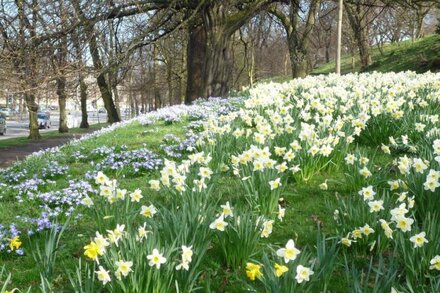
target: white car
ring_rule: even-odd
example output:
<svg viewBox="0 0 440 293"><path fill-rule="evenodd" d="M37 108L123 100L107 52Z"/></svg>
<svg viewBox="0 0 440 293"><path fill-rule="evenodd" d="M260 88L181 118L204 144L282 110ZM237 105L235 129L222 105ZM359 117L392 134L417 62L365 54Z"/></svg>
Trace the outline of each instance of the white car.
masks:
<svg viewBox="0 0 440 293"><path fill-rule="evenodd" d="M2 135L6 134L7 127L6 126L6 116L1 113L0 114L0 135Z"/></svg>
<svg viewBox="0 0 440 293"><path fill-rule="evenodd" d="M51 127L50 115L49 113L39 112L38 114L37 112L37 116L38 124L40 129L46 129Z"/></svg>

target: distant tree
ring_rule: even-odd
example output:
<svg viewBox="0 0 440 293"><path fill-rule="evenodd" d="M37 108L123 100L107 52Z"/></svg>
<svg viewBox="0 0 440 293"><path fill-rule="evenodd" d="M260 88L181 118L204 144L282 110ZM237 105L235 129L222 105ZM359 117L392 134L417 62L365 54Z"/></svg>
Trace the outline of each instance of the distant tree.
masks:
<svg viewBox="0 0 440 293"><path fill-rule="evenodd" d="M308 58L310 42L310 37L315 26L317 11L320 5L321 1L317 0L306 1L288 0L288 6L278 5L273 5L269 8L269 12L279 19L286 31L291 63L293 77L303 77L307 75L309 71L308 64Z"/></svg>

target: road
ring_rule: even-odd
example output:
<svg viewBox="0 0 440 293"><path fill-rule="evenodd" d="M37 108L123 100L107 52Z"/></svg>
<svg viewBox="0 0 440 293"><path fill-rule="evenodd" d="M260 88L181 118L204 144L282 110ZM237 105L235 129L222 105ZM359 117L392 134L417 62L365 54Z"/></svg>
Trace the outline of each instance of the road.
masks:
<svg viewBox="0 0 440 293"><path fill-rule="evenodd" d="M6 135L0 136L0 141L5 139L17 137L27 137L29 134L29 119L21 119L18 117L11 117L11 119L8 118L6 122L7 127L7 131ZM107 121L107 114L102 113L98 116L96 112L90 112L88 118L89 125L105 122ZM46 132L57 130L59 126L59 112L51 112L50 116L51 118L51 128L47 129L40 129L41 134ZM81 120L80 114L71 115L78 124ZM79 128L79 125L75 126Z"/></svg>

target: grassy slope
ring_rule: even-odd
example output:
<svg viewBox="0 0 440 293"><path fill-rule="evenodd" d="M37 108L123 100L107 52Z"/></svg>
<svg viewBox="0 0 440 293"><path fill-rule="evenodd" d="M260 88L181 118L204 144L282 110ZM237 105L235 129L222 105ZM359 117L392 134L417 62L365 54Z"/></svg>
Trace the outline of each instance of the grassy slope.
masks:
<svg viewBox="0 0 440 293"><path fill-rule="evenodd" d="M367 71L372 71L387 72L394 71L396 72L410 70L415 71L419 73L428 71L432 67L432 62L440 60L440 35L432 35L415 41L414 43L410 40L392 44L385 45L383 49L385 55L382 55L377 47L372 47L371 50L373 64L367 68ZM344 55L341 61L341 73L348 73L353 72L352 65L352 59L350 55ZM313 70L312 74L325 74L334 72L335 65L335 61L333 61ZM356 64L354 72L360 71L359 57L356 54L355 59L355 64ZM437 70L439 70L438 65L437 66Z"/></svg>

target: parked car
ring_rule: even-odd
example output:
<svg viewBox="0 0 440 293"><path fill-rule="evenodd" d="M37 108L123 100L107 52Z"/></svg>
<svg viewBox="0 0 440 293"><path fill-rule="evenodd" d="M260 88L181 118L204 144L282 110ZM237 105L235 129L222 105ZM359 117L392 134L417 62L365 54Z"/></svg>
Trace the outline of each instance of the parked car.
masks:
<svg viewBox="0 0 440 293"><path fill-rule="evenodd" d="M4 115L5 117L9 117L10 115L10 110L7 108L0 108L0 113Z"/></svg>
<svg viewBox="0 0 440 293"><path fill-rule="evenodd" d="M6 133L7 128L6 125L6 116L1 113L0 114L0 135L5 135Z"/></svg>
<svg viewBox="0 0 440 293"><path fill-rule="evenodd" d="M41 112L37 113L38 124L40 129L46 129L51 127L50 114L48 113Z"/></svg>

